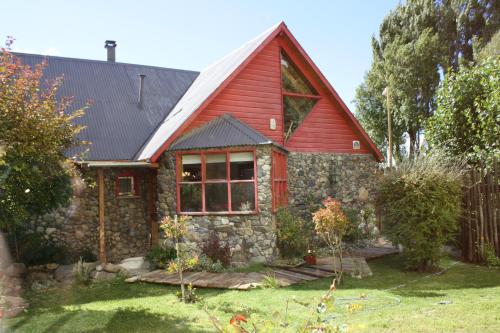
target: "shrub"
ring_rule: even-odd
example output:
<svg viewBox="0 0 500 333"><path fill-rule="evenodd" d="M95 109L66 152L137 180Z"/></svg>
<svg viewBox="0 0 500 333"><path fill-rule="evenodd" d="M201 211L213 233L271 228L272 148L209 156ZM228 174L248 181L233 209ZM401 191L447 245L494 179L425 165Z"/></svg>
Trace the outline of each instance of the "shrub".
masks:
<svg viewBox="0 0 500 333"><path fill-rule="evenodd" d="M329 197L323 201L324 207L313 213L313 220L315 224L315 229L318 235L322 238L332 251L333 257L333 268L336 282L339 283L342 281L343 270L342 255L342 240L348 228L349 221L343 210L340 202ZM336 262L336 256L338 256L340 260L340 269L337 268Z"/></svg>
<svg viewBox="0 0 500 333"><path fill-rule="evenodd" d="M231 253L230 248L228 243L221 245L219 239L214 232L210 237L207 243L205 243L202 249L203 254L204 254L214 262L220 262L224 267L228 267L231 262Z"/></svg>
<svg viewBox="0 0 500 333"><path fill-rule="evenodd" d="M192 269L196 270L210 272L218 273L219 272L223 272L225 269L224 265L218 260L214 260L204 254L203 254L198 257L198 261L197 265Z"/></svg>
<svg viewBox="0 0 500 333"><path fill-rule="evenodd" d="M276 226L277 246L282 256L286 258L301 257L306 253L311 236L311 229L304 221L304 220L294 214L288 208L280 208L277 212L276 216L277 228Z"/></svg>
<svg viewBox="0 0 500 333"><path fill-rule="evenodd" d="M164 247L157 245L153 245L144 258L149 262L152 269L163 269L167 267L168 263L172 260L176 258L176 249L169 247Z"/></svg>
<svg viewBox="0 0 500 333"><path fill-rule="evenodd" d="M374 218L374 212L372 208L366 207L365 209L359 210L351 208L344 210L346 215L348 219L348 224L346 232L344 237L344 241L356 244L364 241L368 241L373 239L376 234L376 230L372 222Z"/></svg>
<svg viewBox="0 0 500 333"><path fill-rule="evenodd" d="M49 239L47 239L43 233L29 233L18 228L15 232L8 234L9 245L11 249L11 253L16 257L16 260L24 263L28 266L41 265L49 263L68 264L72 261L68 251L64 246L60 245Z"/></svg>
<svg viewBox="0 0 500 333"><path fill-rule="evenodd" d="M488 267L500 267L500 258L496 256L495 249L491 243L486 243L484 247L484 253L485 261Z"/></svg>
<svg viewBox="0 0 500 333"><path fill-rule="evenodd" d="M73 268L73 273L74 279L76 284L81 285L88 285L91 281L92 280L91 273L93 269L92 266L87 263L84 262L82 258L79 258L81 259L77 262Z"/></svg>
<svg viewBox="0 0 500 333"><path fill-rule="evenodd" d="M390 240L395 244L403 245L408 268L426 271L436 265L441 257L441 248L448 241L453 240L453 235L458 228L457 220L460 209L461 189L461 164L445 159L439 155L429 157L422 157L412 161L406 161L400 164L397 169L389 172L381 179L379 186L379 199L384 215L384 230Z"/></svg>

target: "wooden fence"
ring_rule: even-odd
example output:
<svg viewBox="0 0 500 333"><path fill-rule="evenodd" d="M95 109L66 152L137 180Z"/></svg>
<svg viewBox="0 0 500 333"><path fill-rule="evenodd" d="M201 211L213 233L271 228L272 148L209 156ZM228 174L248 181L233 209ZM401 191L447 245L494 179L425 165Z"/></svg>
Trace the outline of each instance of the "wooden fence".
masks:
<svg viewBox="0 0 500 333"><path fill-rule="evenodd" d="M500 171L499 165L495 164L494 168L488 171L478 170L470 170L465 177L464 194L462 208L460 241L462 244L462 254L465 260L475 262L479 262L484 260L484 251L486 246L490 245L495 250L496 255L500 257L500 179L499 175Z"/></svg>

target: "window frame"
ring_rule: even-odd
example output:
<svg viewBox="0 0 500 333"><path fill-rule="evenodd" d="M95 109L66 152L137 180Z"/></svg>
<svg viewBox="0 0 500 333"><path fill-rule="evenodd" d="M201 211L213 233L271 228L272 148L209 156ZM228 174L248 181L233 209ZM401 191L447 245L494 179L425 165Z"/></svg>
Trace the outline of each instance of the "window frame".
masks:
<svg viewBox="0 0 500 333"><path fill-rule="evenodd" d="M294 55L288 52L281 44L279 58L280 56L280 76L281 98L281 115L283 127L282 135L284 144L290 141L293 137L298 128L302 125L314 110L318 104L319 100L323 98L322 97L317 86L313 82L305 71L303 67L297 60ZM301 124L299 124L294 132L293 131L287 139L285 131L285 117L284 98L286 97L290 97L310 99L316 101L313 107L309 113L305 116ZM296 68L306 81L307 84L314 90L315 90L317 95L311 94L304 94L300 93L292 92L285 90L283 83L283 75L281 65L282 54L286 55L285 56L291 63Z"/></svg>
<svg viewBox="0 0 500 333"><path fill-rule="evenodd" d="M176 200L177 206L176 210L178 214L187 215L247 215L258 214L259 210L258 205L258 186L257 173L256 148L228 148L225 149L191 150L176 152ZM254 210L248 211L236 211L232 209L231 184L236 183L254 183ZM241 180L231 180L231 170L230 159L231 153L239 153L241 152L251 152L253 156L253 179ZM214 212L206 210L205 188L207 184L218 184L227 184L228 198L227 202L229 210ZM185 212L181 211L181 201L180 190L182 184L201 184L202 202L202 212ZM202 177L201 181L182 181L182 155L200 155L201 161L201 171ZM226 158L226 179L206 179L206 155L216 155L218 154L225 154Z"/></svg>
<svg viewBox="0 0 500 333"><path fill-rule="evenodd" d="M287 154L281 151L276 150L272 149L272 168L271 172L272 194L272 206L273 212L276 212L279 208L288 206L288 197L287 174ZM278 178L277 173L278 169L281 169L281 173L282 177Z"/></svg>
<svg viewBox="0 0 500 333"><path fill-rule="evenodd" d="M139 196L139 178L137 174L133 172L123 172L118 174L117 174L115 178L115 193L116 197L120 198L135 197ZM120 179L125 179L123 178L131 179L132 181L132 192L126 193L124 193L120 192Z"/></svg>

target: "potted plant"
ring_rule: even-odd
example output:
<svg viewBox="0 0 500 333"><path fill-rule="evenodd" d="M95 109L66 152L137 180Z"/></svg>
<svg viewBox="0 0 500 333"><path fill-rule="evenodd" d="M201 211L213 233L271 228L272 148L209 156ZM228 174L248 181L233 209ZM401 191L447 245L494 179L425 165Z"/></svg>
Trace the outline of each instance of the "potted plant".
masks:
<svg viewBox="0 0 500 333"><path fill-rule="evenodd" d="M316 255L314 250L310 249L308 249L307 253L303 258L307 265L315 265L317 264L317 260Z"/></svg>

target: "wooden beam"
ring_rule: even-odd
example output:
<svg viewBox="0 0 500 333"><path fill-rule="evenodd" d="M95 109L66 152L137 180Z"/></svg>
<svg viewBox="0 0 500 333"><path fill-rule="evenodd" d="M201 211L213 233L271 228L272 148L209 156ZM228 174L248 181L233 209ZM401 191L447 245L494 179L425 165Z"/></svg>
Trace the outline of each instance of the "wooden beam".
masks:
<svg viewBox="0 0 500 333"><path fill-rule="evenodd" d="M99 168L97 171L98 179L99 201L99 256L101 264L107 263L106 251L105 232L105 216L104 212L105 206L105 201L104 197L105 193L103 168Z"/></svg>
<svg viewBox="0 0 500 333"><path fill-rule="evenodd" d="M151 236L151 246L157 245L158 240L158 224L156 220L156 203L157 181L157 174L156 170L150 170L148 173L149 184L148 189L148 211L150 220Z"/></svg>

